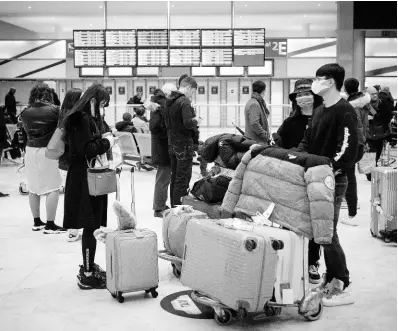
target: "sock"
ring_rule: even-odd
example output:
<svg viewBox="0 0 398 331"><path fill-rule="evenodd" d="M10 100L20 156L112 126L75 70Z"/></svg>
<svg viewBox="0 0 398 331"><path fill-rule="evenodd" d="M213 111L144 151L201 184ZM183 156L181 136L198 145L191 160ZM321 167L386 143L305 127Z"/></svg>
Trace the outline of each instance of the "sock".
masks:
<svg viewBox="0 0 398 331"><path fill-rule="evenodd" d="M34 218L34 225L36 226L41 225L42 221L41 221L40 217L36 217L38 218Z"/></svg>

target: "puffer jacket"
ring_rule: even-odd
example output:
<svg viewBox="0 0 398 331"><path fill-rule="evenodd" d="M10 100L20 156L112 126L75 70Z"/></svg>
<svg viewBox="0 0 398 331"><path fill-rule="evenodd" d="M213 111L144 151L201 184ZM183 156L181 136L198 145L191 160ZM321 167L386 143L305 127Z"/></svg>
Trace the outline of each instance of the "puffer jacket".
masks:
<svg viewBox="0 0 398 331"><path fill-rule="evenodd" d="M223 165L229 169L235 170L238 166L243 156L249 149L251 145L256 144L256 142L246 137L241 135L227 134L221 134L207 139L202 150L202 154L201 155L204 160L209 163L214 162L218 157L222 160Z"/></svg>
<svg viewBox="0 0 398 331"><path fill-rule="evenodd" d="M351 104L355 110L358 120L358 126L357 130L358 136L358 145L365 145L366 141L366 134L369 129L369 125L368 116L369 111L364 108L370 101L370 95L367 93L358 92L350 95L347 100Z"/></svg>
<svg viewBox="0 0 398 331"><path fill-rule="evenodd" d="M27 147L34 147L38 148L47 147L50 140L57 127L60 111L58 107L52 104L44 102L37 102L32 104L26 109L21 113L21 118L23 125L23 127L27 134Z"/></svg>
<svg viewBox="0 0 398 331"><path fill-rule="evenodd" d="M255 152L249 151L245 154L235 173L234 177L230 183L222 204L221 209L231 212L242 213L253 217L257 211L263 213L271 203L275 203L275 207L271 215L270 220L292 230L297 233L310 239L314 238L315 242L319 244L330 244L332 239L333 231L334 203L335 182L332 168L328 158L271 147L268 147L256 156Z"/></svg>

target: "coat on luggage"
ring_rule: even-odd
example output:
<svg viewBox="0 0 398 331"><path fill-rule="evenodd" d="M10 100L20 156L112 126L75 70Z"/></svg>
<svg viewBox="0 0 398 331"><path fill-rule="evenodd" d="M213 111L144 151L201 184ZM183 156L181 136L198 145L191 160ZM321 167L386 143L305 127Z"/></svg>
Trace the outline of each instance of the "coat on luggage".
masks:
<svg viewBox="0 0 398 331"><path fill-rule="evenodd" d="M205 177L197 181L193 186L190 193L195 197L203 201L210 203L215 203L222 202L229 185L231 178L221 175L211 177Z"/></svg>

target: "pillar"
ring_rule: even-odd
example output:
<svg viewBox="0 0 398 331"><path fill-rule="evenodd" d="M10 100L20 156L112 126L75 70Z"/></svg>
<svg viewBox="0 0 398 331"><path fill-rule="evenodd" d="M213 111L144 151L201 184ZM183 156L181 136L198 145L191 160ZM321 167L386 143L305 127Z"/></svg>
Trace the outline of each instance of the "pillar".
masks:
<svg viewBox="0 0 398 331"><path fill-rule="evenodd" d="M359 30L354 30L353 51L353 76L359 81L361 91L365 86L365 31Z"/></svg>
<svg viewBox="0 0 398 331"><path fill-rule="evenodd" d="M307 23L303 24L303 29L304 37L310 37L310 23Z"/></svg>
<svg viewBox="0 0 398 331"><path fill-rule="evenodd" d="M345 78L353 77L353 42L354 38L353 21L353 2L351 1L348 2L338 1L337 5L337 63L344 67L346 73Z"/></svg>

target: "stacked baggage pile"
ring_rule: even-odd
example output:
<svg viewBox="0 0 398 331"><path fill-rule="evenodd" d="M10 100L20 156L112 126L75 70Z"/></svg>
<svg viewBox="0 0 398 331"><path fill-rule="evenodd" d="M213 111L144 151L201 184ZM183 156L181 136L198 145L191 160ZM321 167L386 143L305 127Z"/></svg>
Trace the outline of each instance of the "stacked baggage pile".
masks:
<svg viewBox="0 0 398 331"><path fill-rule="evenodd" d="M203 209L198 212L194 206L179 206L165 215L163 226L163 239L166 249L159 252L159 257L172 262L174 274L181 279L182 284L193 289L192 299L213 308L216 322L222 325L228 324L236 317L243 319L250 313L260 312L268 317L280 314L282 307L297 307L299 314L310 320L316 320L323 314L322 292L308 290L308 239L314 238L317 243L330 243L333 231L334 197L334 175L328 159L271 147L254 151L249 151L244 154L229 185L218 214L212 216ZM222 209L229 216L220 217Z"/></svg>

